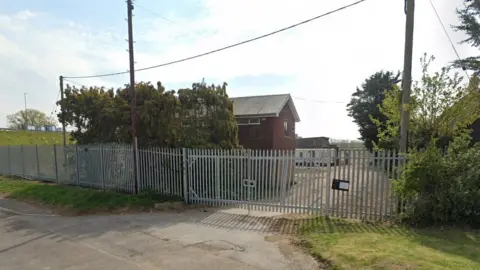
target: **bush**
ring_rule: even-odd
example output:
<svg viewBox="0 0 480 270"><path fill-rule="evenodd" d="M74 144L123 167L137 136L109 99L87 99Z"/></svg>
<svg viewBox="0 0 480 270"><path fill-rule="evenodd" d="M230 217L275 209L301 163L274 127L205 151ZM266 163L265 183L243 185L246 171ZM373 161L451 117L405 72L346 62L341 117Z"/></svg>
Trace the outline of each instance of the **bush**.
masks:
<svg viewBox="0 0 480 270"><path fill-rule="evenodd" d="M233 149L238 148L238 129L233 110L233 103L227 95L227 84L219 85L207 85L203 83L194 83L191 88L174 91L166 91L159 81L156 88L151 82L146 83L141 82L136 85L137 97L136 113L137 117L136 134L139 147L144 148L155 146L165 148L210 148ZM87 145L109 143L132 143L131 126L130 90L129 86L115 90L111 89L107 90L102 87L84 87L80 89L67 87L65 91L65 98L58 103L63 109L66 124L75 128L71 136L78 144Z"/></svg>
<svg viewBox="0 0 480 270"><path fill-rule="evenodd" d="M480 227L480 144L469 146L470 137L463 133L454 138L448 149L448 154L444 155L441 149L437 147L436 141L432 140L423 152L415 152L409 155L408 163L396 186L397 193L407 202L404 206L405 210L403 218L408 221L420 226L441 225L469 225L475 227Z"/></svg>

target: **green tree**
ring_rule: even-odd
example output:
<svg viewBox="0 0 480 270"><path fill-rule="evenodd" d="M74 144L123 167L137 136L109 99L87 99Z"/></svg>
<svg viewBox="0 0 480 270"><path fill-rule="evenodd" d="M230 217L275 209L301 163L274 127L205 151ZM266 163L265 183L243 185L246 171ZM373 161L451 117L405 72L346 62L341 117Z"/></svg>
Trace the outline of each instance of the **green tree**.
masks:
<svg viewBox="0 0 480 270"><path fill-rule="evenodd" d="M462 128L470 128L471 124L475 121L480 118L480 79L475 75L470 78L468 85L464 91L464 93L458 102L457 102L446 111L442 116L442 120L448 123L451 123L455 129Z"/></svg>
<svg viewBox="0 0 480 270"><path fill-rule="evenodd" d="M424 149L433 138L440 139L436 142L445 146L449 139L458 127L468 125L458 117L461 111L452 109L458 104L467 93L466 88L460 84L463 78L457 73L452 74L449 67L443 67L440 72L429 73L429 67L431 63L435 58L433 56L429 57L425 54L420 60L422 71L422 76L420 81L414 82L412 90L412 98L409 107L410 115L409 138L409 147L416 149ZM381 105L378 106L381 114L387 118L387 121L372 116L372 120L378 128L379 139L378 148L398 148L400 117L400 109L401 93L400 88L396 87L387 93L385 98Z"/></svg>
<svg viewBox="0 0 480 270"><path fill-rule="evenodd" d="M388 118L380 112L378 105L382 104L386 91L393 89L395 85L399 83L400 73L380 71L367 78L360 88L357 87L356 91L352 95L350 103L347 106L347 111L359 128L360 138L364 143L365 147L371 150L378 141L376 124L372 121L372 117L385 124Z"/></svg>
<svg viewBox="0 0 480 270"><path fill-rule="evenodd" d="M385 93L385 97L382 104L378 105L379 110L381 115L383 115L386 119L386 120L375 118L374 116L370 116L372 122L376 125L377 129L378 142L374 143L375 148L384 149L398 149L399 143L399 138L400 130L399 126L401 118L400 114L401 98L401 91L399 86L395 85L393 89L390 90ZM410 107L411 109L416 106L413 98Z"/></svg>
<svg viewBox="0 0 480 270"><path fill-rule="evenodd" d="M166 91L159 81L155 87L149 82L141 82L136 85L137 97L137 123L136 127L138 143L141 147L154 146L165 147L234 148L238 147L237 127L233 112L233 105L226 93L226 84L219 86L194 83L191 88L174 91ZM66 124L71 125L76 128L71 137L81 144L112 142L131 143L131 104L129 85L125 87L117 90L94 87L78 89L74 87L66 86L64 102L59 102L64 112Z"/></svg>
<svg viewBox="0 0 480 270"><path fill-rule="evenodd" d="M16 129L25 129L29 126L36 126L55 125L57 124L56 120L51 117L48 117L45 113L35 109L28 109L26 110L21 110L13 114L7 115L7 121L9 128Z"/></svg>
<svg viewBox="0 0 480 270"><path fill-rule="evenodd" d="M468 37L461 43L466 43L480 50L480 0L465 0L465 5L461 8L456 10L459 20L460 20L460 24L454 27L455 30L464 32ZM454 62L454 66L462 68L466 70L472 70L478 75L480 71L480 56L474 56L459 60Z"/></svg>
<svg viewBox="0 0 480 270"><path fill-rule="evenodd" d="M116 134L119 123L118 117L120 108L115 107L114 96L114 89L107 90L101 87L83 87L79 89L67 85L65 92L65 96L64 100L58 102L62 109L65 119L65 124L76 128L71 133L71 138L79 143L95 143L110 142L114 141L118 142ZM57 115L61 121L61 113Z"/></svg>

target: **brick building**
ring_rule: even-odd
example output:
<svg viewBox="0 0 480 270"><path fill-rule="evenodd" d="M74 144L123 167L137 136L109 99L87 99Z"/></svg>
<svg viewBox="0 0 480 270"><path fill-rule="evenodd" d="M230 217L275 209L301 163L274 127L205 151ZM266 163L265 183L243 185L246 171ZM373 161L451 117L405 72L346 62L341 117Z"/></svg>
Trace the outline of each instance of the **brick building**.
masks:
<svg viewBox="0 0 480 270"><path fill-rule="evenodd" d="M295 123L300 121L300 119L291 96L288 94L276 95L253 96L232 98L234 112L239 128L238 135L240 144L245 148L252 149L287 149L294 150L296 146Z"/></svg>

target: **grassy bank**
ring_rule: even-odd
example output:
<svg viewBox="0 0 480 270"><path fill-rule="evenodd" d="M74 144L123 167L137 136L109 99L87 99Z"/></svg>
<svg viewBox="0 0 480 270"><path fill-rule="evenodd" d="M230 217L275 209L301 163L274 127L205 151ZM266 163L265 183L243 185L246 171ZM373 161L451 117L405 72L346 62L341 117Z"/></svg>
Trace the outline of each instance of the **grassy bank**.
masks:
<svg viewBox="0 0 480 270"><path fill-rule="evenodd" d="M29 131L10 131L0 130L0 145L48 145L59 144L63 143L63 136L61 132L51 132ZM70 140L67 138L67 142Z"/></svg>
<svg viewBox="0 0 480 270"><path fill-rule="evenodd" d="M369 224L353 221L318 218L302 226L301 231L302 245L328 269L480 269L480 234L458 230L415 230L391 226Z"/></svg>
<svg viewBox="0 0 480 270"><path fill-rule="evenodd" d="M110 212L114 212L118 210L140 210L149 209L153 207L155 203L171 201L180 201L179 197L166 196L150 193L142 195L133 195L110 192L105 192L97 190L84 188L65 186L8 178L0 176L0 196L3 197L42 205L55 208L70 213L75 213L79 214L86 213L102 212L106 211Z"/></svg>

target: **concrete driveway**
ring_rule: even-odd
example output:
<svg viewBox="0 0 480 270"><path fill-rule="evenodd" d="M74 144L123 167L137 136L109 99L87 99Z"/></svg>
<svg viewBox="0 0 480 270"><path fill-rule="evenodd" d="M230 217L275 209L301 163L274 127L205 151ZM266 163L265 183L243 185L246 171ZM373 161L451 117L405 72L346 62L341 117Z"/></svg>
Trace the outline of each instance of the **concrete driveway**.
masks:
<svg viewBox="0 0 480 270"><path fill-rule="evenodd" d="M138 269L146 270L153 269L230 269L318 269L316 262L310 257L305 255L290 244L288 239L278 231L280 219L260 213L248 214L242 210L207 211L195 210L179 213L158 213L112 216L63 217L41 215L50 214L40 209L30 208L28 213L19 214L0 210L0 269L16 270L97 269L107 270Z"/></svg>

